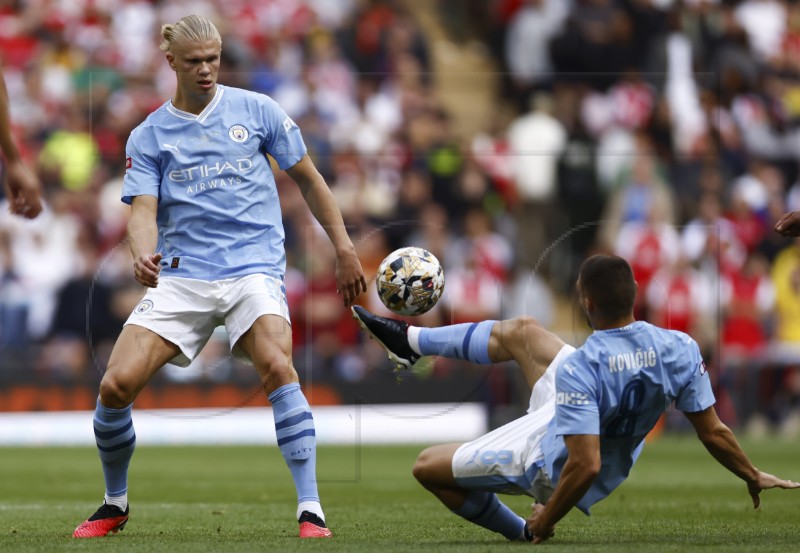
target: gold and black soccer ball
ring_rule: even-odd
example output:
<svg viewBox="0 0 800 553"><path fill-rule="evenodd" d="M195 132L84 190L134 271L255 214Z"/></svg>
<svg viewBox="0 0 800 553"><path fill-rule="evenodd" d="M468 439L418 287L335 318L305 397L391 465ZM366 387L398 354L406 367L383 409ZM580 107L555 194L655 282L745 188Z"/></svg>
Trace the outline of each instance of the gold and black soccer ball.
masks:
<svg viewBox="0 0 800 553"><path fill-rule="evenodd" d="M427 250L417 247L403 247L389 254L381 263L377 273L376 284L378 294L383 304L392 311L401 315L413 316L422 314L430 310L439 301L444 289L444 278L443 269L437 258Z"/></svg>

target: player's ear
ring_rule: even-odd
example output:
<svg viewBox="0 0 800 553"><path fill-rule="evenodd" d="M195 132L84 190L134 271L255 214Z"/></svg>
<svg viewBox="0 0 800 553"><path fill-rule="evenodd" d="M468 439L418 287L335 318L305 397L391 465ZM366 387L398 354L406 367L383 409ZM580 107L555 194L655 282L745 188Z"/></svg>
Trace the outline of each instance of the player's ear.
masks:
<svg viewBox="0 0 800 553"><path fill-rule="evenodd" d="M170 53L168 53L170 52L166 53L166 58L170 66L173 70L177 71L177 69L174 56Z"/></svg>

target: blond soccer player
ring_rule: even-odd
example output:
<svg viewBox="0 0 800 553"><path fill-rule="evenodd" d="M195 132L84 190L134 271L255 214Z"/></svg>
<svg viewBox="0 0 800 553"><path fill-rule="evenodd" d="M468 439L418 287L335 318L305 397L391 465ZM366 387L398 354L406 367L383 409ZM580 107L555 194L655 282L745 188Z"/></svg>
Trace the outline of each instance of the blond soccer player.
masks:
<svg viewBox="0 0 800 553"><path fill-rule="evenodd" d="M296 181L313 215L326 231L337 254L335 278L346 307L367 287L362 269L329 188L309 158L299 128L277 103L267 96L217 84L221 50L221 36L210 20L192 15L162 29L162 49L177 79L176 93L132 132L128 141L122 201L132 206L128 228L136 280L149 289L126 323L112 353L100 389L94 420L94 431L105 479L105 498L99 510L75 530L74 537L100 537L124 528L129 518L127 472L136 441L131 415L133 401L157 370L167 362L185 366L199 354L216 326L225 324L232 354L254 365L273 408L278 444L293 478L298 497L296 514L301 538L330 537L315 481L316 447L314 420L292 364L290 322L283 280L285 268L284 232L278 196L267 153Z"/></svg>

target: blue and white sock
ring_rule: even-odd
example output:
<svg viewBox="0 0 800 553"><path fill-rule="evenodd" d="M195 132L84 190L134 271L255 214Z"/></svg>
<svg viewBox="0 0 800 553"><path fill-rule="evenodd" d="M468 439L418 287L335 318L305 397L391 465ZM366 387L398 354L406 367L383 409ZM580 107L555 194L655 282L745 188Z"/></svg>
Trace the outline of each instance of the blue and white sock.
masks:
<svg viewBox="0 0 800 553"><path fill-rule="evenodd" d="M409 344L412 349L421 355L437 355L445 357L463 359L479 364L491 364L488 350L489 340L493 326L497 321L490 320L477 323L466 323L433 328L409 326L407 333Z"/></svg>
<svg viewBox="0 0 800 553"><path fill-rule="evenodd" d="M475 491L471 491L463 505L452 512L473 523L490 530L501 534L509 540L515 540L524 539L525 520L516 514L500 501L494 493Z"/></svg>
<svg viewBox="0 0 800 553"><path fill-rule="evenodd" d="M129 463L135 449L136 437L131 418L132 404L122 409L113 409L103 406L98 398L93 422L95 438L104 475L106 491L105 496L107 502L118 505L123 511L127 506L127 479ZM124 501L125 506L119 505Z"/></svg>
<svg viewBox="0 0 800 553"><path fill-rule="evenodd" d="M298 383L292 383L279 387L268 396L272 404L278 445L292 475L298 496L298 519L301 509L312 512L324 520L324 514L321 509L316 479L316 441L313 417L308 403Z"/></svg>

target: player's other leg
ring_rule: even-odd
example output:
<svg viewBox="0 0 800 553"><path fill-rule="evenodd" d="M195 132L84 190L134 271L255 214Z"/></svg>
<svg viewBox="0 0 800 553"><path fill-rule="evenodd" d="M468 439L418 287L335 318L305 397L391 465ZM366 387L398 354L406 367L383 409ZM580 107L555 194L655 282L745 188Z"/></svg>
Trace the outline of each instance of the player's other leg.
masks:
<svg viewBox="0 0 800 553"><path fill-rule="evenodd" d="M498 499L496 493L528 495L546 503L552 493L552 485L541 469L544 457L540 446L555 411L554 401L550 401L529 413L465 444L450 444L431 447L420 454L413 469L414 477L455 514L478 525L498 533L511 540L532 540L524 519L512 511ZM540 381L546 389L553 390L550 379Z"/></svg>
<svg viewBox="0 0 800 553"><path fill-rule="evenodd" d="M93 422L95 438L102 466L105 482L105 501L95 513L75 529L73 537L80 538L99 537L122 530L128 521L127 486L128 467L135 448L136 438L131 416L132 404L139 392L158 369L179 353L178 347L149 330L136 325L126 325L114 346L105 375L102 379Z"/></svg>
<svg viewBox="0 0 800 553"><path fill-rule="evenodd" d="M326 526L324 513L321 507L316 478L316 443L314 422L310 407L300 387L298 377L291 360L291 328L287 320L278 315L261 315L237 342L237 346L243 350L253 362L259 373L265 391L272 405L278 445L292 475L298 497L297 518L300 526L299 531L300 538L316 538L331 537L332 533Z"/></svg>
<svg viewBox="0 0 800 553"><path fill-rule="evenodd" d="M519 364L531 386L536 383L565 344L561 339L543 327L533 318L524 316L502 321L486 321L431 328L410 326L406 322L377 316L360 306L353 306L352 310L354 317L367 332L385 348L391 360L400 368L410 368L421 356L432 355L464 359L480 364L488 364L514 360Z"/></svg>
<svg viewBox="0 0 800 553"><path fill-rule="evenodd" d="M413 468L413 474L420 484L433 494L448 508L455 514L477 525L500 534L510 540L532 540L527 531L527 527L524 519L502 503L494 492L467 488L458 483L453 473L454 454L464 445L460 444L444 444L427 448L419 456Z"/></svg>

